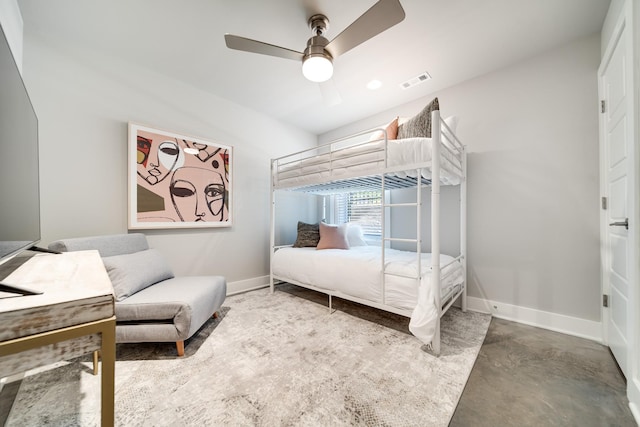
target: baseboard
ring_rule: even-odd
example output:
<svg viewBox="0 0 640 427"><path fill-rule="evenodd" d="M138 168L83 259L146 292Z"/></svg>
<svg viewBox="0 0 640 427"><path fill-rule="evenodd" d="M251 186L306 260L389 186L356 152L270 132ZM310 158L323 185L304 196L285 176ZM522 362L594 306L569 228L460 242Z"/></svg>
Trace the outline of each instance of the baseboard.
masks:
<svg viewBox="0 0 640 427"><path fill-rule="evenodd" d="M11 375L7 377L0 378L0 391L1 393L3 387L5 384L21 380L25 377L25 374L26 373L22 372L17 374Z"/></svg>
<svg viewBox="0 0 640 427"><path fill-rule="evenodd" d="M467 306L470 310L493 314L494 317L517 322L570 335L588 339L601 343L603 342L602 329L602 323L549 312L473 297L467 296Z"/></svg>
<svg viewBox="0 0 640 427"><path fill-rule="evenodd" d="M637 424L640 426L640 378L633 378L629 384L628 383L627 395L629 399L629 406Z"/></svg>
<svg viewBox="0 0 640 427"><path fill-rule="evenodd" d="M245 292L262 288L269 286L270 275L265 275L267 276L262 276L244 280L231 282L227 282L227 296Z"/></svg>
<svg viewBox="0 0 640 427"><path fill-rule="evenodd" d="M638 407L638 406L633 403L630 402L629 405L631 411L637 424L640 425L640 411Z"/></svg>
<svg viewBox="0 0 640 427"><path fill-rule="evenodd" d="M488 313L498 318L517 322L595 341L602 343L602 323L554 313L487 300L468 296L467 301L468 308L473 311ZM263 288L269 286L269 275L227 283L227 296Z"/></svg>

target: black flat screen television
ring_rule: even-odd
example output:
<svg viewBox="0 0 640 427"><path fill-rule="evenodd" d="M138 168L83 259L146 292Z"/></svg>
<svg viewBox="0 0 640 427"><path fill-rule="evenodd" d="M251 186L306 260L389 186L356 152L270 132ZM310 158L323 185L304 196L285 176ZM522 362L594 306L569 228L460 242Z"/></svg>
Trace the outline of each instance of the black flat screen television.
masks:
<svg viewBox="0 0 640 427"><path fill-rule="evenodd" d="M41 238L40 217L38 139L38 121L33 107L3 30L0 25L0 264L39 242Z"/></svg>

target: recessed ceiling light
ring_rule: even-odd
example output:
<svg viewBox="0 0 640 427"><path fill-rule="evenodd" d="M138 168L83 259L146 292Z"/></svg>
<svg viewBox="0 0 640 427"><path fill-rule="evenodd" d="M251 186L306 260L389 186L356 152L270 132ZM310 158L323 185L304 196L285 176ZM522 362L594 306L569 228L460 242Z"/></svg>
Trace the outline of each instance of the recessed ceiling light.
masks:
<svg viewBox="0 0 640 427"><path fill-rule="evenodd" d="M368 84L367 82L367 88L371 90L375 90L379 89L382 85L382 82L374 79L375 80L371 80Z"/></svg>

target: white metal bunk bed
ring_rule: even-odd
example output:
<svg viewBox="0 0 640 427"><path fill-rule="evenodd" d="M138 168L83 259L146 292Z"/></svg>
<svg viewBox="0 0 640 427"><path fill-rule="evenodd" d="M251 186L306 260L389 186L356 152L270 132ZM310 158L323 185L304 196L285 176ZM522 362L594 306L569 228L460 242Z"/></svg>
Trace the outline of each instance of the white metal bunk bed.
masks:
<svg viewBox="0 0 640 427"><path fill-rule="evenodd" d="M274 291L276 282L286 282L328 294L330 312L332 295L338 297L409 317L411 331L427 345L434 354L440 354L440 318L460 296L462 311L466 310L466 149L441 117L438 109L431 113L432 138L387 140L386 131L382 129L384 137L377 141L347 143L368 133L360 134L272 160L271 201L271 265L270 288ZM395 238L387 235L383 226L380 247L379 298L360 297L337 287L326 285L319 286L309 283L313 280L298 280L273 270L276 252L292 245L276 245L275 238L276 219L275 192L282 190L302 191L313 194L324 195L340 192L372 189L391 190L401 188L416 188L415 203L383 204L383 223L387 208L415 206L417 210L416 239ZM454 259L440 253L440 185L460 185L460 255ZM386 298L388 285L399 280L412 279L418 288L415 308L389 302ZM393 242L416 243L414 271L412 278L394 268L388 258L395 259L397 251L387 248ZM421 244L422 212L422 188L431 186L431 254L423 254ZM418 325L432 314L428 329L412 328L412 323ZM444 292L441 285L446 283L450 284ZM309 248L300 248L310 254ZM458 278L452 278L457 271Z"/></svg>

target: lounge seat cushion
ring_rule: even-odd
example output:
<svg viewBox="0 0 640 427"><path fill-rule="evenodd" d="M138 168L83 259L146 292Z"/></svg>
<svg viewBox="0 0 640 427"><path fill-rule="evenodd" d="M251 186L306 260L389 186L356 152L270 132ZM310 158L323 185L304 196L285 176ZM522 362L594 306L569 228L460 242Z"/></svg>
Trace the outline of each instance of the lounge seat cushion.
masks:
<svg viewBox="0 0 640 427"><path fill-rule="evenodd" d="M137 329L135 336L124 337L118 332L117 342L134 342L167 340L167 335L158 337L152 332L155 325L149 324L147 329L144 323L157 320L170 326L169 330L176 335L170 340L184 340L194 334L213 314L222 304L226 295L226 279L221 276L185 276L165 280L148 287L119 302L115 307L116 318L119 323L129 324L136 324ZM142 341L139 337L146 337Z"/></svg>

